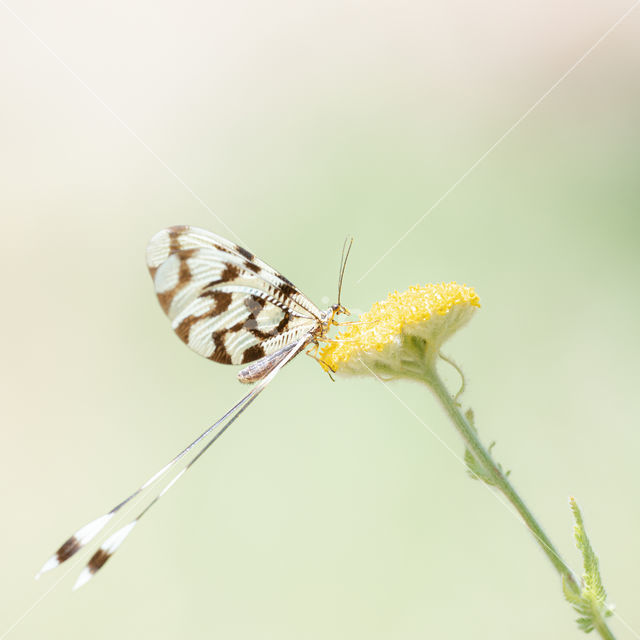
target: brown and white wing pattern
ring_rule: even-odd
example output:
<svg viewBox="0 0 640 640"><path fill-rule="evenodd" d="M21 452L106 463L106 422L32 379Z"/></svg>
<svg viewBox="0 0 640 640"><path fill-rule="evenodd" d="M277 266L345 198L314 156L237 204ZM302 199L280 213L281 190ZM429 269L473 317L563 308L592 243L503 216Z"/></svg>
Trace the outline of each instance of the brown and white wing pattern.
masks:
<svg viewBox="0 0 640 640"><path fill-rule="evenodd" d="M274 354L307 334L313 333L321 321L322 312L287 279L246 250L208 231L186 226L176 226L161 231L152 238L147 249L147 263L160 304L169 318L176 333L192 350L209 359L226 364L246 364Z"/></svg>

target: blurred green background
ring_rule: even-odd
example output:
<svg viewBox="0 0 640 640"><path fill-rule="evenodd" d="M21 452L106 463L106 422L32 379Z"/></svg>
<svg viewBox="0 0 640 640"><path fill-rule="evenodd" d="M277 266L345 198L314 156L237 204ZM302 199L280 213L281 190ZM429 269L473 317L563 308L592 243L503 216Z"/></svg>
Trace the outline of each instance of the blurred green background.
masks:
<svg viewBox="0 0 640 640"><path fill-rule="evenodd" d="M33 582L33 574L68 534L114 505L243 395L234 370L196 357L174 336L156 301L143 259L146 241L168 224L194 224L237 239L286 275L321 306L335 300L340 248L348 233L356 237L344 287L344 302L355 311L411 284L455 280L475 286L484 307L447 349L468 374L467 394L484 442L497 441L495 453L574 570L580 570L567 498L578 497L618 619L610 624L620 639L640 634L638 428L640 165L640 10L631 14L365 278L361 277L622 15L631 2L294 2L82 3L22 2L0 7L2 274L2 491L0 635L22 618L7 638L189 638L262 639L580 638L574 614L563 600L557 576L522 524L484 486L470 480L440 439L461 456L463 446L434 400L419 386L400 382L391 388L433 431L426 429L374 379L331 381L309 357L294 362L130 537L107 569L79 593L69 592L79 567L48 592L66 569Z"/></svg>

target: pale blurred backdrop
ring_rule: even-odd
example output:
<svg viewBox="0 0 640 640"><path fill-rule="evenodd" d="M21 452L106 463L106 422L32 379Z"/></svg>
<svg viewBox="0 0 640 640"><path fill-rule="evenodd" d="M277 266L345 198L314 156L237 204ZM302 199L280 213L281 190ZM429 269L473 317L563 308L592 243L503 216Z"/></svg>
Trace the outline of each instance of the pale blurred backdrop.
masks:
<svg viewBox="0 0 640 640"><path fill-rule="evenodd" d="M497 440L496 455L570 564L580 571L567 498L576 495L601 562L605 585L623 620L610 622L618 638L640 638L640 552L639 419L640 9L633 11L564 80L443 199L454 183L633 6L627 1L354 2L107 2L1 0L0 8L2 283L0 407L2 412L0 637L15 639L195 638L266 639L581 638L557 577L523 525L483 486L467 477L459 460L463 445L426 389L405 382L391 386L402 402L373 379L331 381L310 358L298 357L133 534L102 573L84 589L70 593L80 566L48 592L67 569L32 581L40 565L73 530L113 506L244 394L233 369L198 358L176 338L156 301L144 261L146 241L169 224L194 224L237 240L283 272L321 306L335 301L339 252L347 234L356 237L343 291L345 304L362 311L391 291L419 283L455 280L475 286L483 305L473 322L447 348L468 374L465 404L473 407L483 441ZM378 258L437 203L405 239L361 280ZM403 403L430 425L425 430Z"/></svg>

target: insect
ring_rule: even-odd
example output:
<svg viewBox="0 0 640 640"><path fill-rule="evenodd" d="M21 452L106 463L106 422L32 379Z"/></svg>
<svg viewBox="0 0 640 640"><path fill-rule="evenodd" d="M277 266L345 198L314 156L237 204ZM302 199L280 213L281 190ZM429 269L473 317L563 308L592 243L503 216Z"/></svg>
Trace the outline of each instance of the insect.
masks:
<svg viewBox="0 0 640 640"><path fill-rule="evenodd" d="M88 582L113 554L141 519L182 475L187 471L257 397L283 366L304 350L317 359L318 342L324 339L332 325L338 324L335 316L349 313L340 301L344 272L351 244L345 243L339 271L338 302L325 310L320 310L286 278L243 248L208 231L188 226L173 226L158 232L151 240L147 249L147 264L161 306L167 315L176 334L195 352L211 360L224 364L245 365L236 376L242 383L257 383L247 395L135 491L105 514L76 531L45 563L35 578L68 560L95 538L116 514L158 481L190 453L191 457L163 488L139 508L134 518L107 538L89 560L74 584L74 590Z"/></svg>

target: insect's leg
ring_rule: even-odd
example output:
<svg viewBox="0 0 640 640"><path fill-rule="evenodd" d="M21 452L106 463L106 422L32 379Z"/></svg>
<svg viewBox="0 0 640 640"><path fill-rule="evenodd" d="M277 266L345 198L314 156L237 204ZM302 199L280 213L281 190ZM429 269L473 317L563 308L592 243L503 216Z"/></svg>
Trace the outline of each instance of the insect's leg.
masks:
<svg viewBox="0 0 640 640"><path fill-rule="evenodd" d="M319 348L319 344L318 339L314 339L309 348L305 353L311 357L315 359L317 359L317 355ZM313 354L312 352L313 349Z"/></svg>
<svg viewBox="0 0 640 640"><path fill-rule="evenodd" d="M331 374L336 372L335 370L318 356L319 344L318 340L329 341L323 338L319 338L314 340L312 346L305 353L319 363L322 367L328 374L332 381L335 381ZM313 353L310 351L313 350Z"/></svg>
<svg viewBox="0 0 640 640"><path fill-rule="evenodd" d="M361 325L362 324L373 324L373 322L371 321L364 321L358 320L360 321L347 321L343 322L335 321L334 320L333 325L338 326Z"/></svg>

